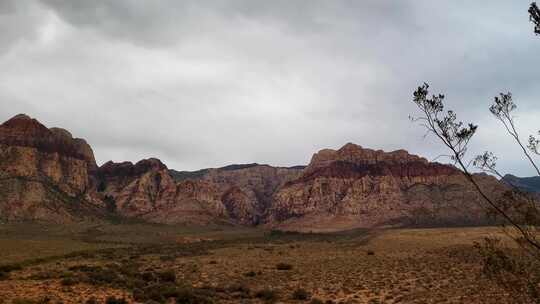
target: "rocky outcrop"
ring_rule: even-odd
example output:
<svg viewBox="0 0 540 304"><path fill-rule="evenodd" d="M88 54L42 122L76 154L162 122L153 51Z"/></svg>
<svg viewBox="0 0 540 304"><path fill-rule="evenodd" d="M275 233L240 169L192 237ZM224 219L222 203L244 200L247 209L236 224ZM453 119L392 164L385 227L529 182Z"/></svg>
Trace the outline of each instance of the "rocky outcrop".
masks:
<svg viewBox="0 0 540 304"><path fill-rule="evenodd" d="M42 220L60 222L67 222L83 218L101 216L100 207L100 201L91 196L91 190L94 185L93 174L97 168L91 148L84 140L73 138L69 132L61 129L48 129L36 120L24 115L17 115L0 126L0 220Z"/></svg>
<svg viewBox="0 0 540 304"><path fill-rule="evenodd" d="M280 189L285 183L298 177L304 168L303 166L298 166L289 168L283 167L273 167L268 165L252 163L253 164L237 164L219 168L204 169L190 172L169 170L174 179L178 181L192 181L203 182L213 185L221 197L221 201L225 208L228 216L233 222L245 225L256 225L260 223L264 214L271 204L274 193Z"/></svg>
<svg viewBox="0 0 540 304"><path fill-rule="evenodd" d="M484 203L457 169L449 165L429 162L423 158L409 154L403 150L391 152L375 151L352 144L348 144L338 150L323 150L314 155L309 165L300 177L287 183L274 195L273 202L267 213L267 224L285 229L300 230L337 230L353 228L392 225L446 226L451 225L475 225L489 222ZM486 175L474 176L491 195L501 195L505 188L494 178Z"/></svg>
<svg viewBox="0 0 540 304"><path fill-rule="evenodd" d="M234 165L216 169L209 169L200 179L216 185L222 194L222 200L228 211L231 217L240 223L254 225L260 222L265 212L272 203L272 199L275 192L287 182L298 177L302 170L301 168L294 168L274 167L267 165L252 164L250 165Z"/></svg>
<svg viewBox="0 0 540 304"><path fill-rule="evenodd" d="M108 162L98 169L99 182L98 190L105 200L113 204L113 208L118 215L129 218L136 218L153 222L174 224L175 223L207 224L217 221L227 221L225 208L220 200L220 193L214 185L201 181L189 181L175 182L171 176L166 166L157 159L146 159L133 164L129 162L118 163Z"/></svg>

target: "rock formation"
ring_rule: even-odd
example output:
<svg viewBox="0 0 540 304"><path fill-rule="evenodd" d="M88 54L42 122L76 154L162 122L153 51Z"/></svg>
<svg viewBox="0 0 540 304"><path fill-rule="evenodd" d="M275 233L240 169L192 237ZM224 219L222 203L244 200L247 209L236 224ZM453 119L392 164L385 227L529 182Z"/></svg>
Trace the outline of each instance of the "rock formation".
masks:
<svg viewBox="0 0 540 304"><path fill-rule="evenodd" d="M271 225L285 229L302 230L333 230L390 225L420 225L424 226L471 225L487 223L486 206L474 190L457 169L452 166L429 162L425 159L400 150L392 152L375 151L352 144L348 144L338 150L322 150L314 155L309 165L298 179L288 182L274 195L273 202L267 213L267 222ZM499 195L505 190L495 178L485 175L475 175L476 180L493 195Z"/></svg>
<svg viewBox="0 0 540 304"><path fill-rule="evenodd" d="M157 159L146 159L133 164L129 162L119 163L108 162L98 169L98 192L102 194L107 202L114 204L114 211L121 216L129 218L137 218L153 222L164 223L175 223L206 224L219 221L227 221L227 214L221 200L221 195L215 185L204 181L194 181L190 180L175 182L171 176L166 166Z"/></svg>
<svg viewBox="0 0 540 304"><path fill-rule="evenodd" d="M289 168L255 164L246 164L244 165L232 165L216 169L206 169L190 174L186 172L175 175L187 177L192 180L204 181L217 186L216 187L221 194L221 200L231 218L238 223L250 225L258 224L267 209L271 204L274 193L287 182L298 177L303 169L301 166Z"/></svg>
<svg viewBox="0 0 540 304"><path fill-rule="evenodd" d="M73 137L68 131L57 128L49 129L36 120L24 115L17 115L0 126L0 221L35 220L62 222L85 220L105 220L111 217L117 217L169 224L220 224L263 225L282 229L303 230L334 230L391 225L473 225L487 223L486 210L482 201L457 169L449 165L429 162L425 159L402 150L392 152L374 151L350 143L338 150L325 149L315 154L307 167L286 168L255 164L237 165L191 172L169 170L160 160L153 158L137 162L107 163L98 168L91 148L84 140ZM475 175L476 180L493 196L499 195L506 187L488 175Z"/></svg>
<svg viewBox="0 0 540 304"><path fill-rule="evenodd" d="M92 189L94 185L92 176L97 168L91 148L84 140L73 138L69 132L61 129L48 129L36 120L24 115L17 115L0 126L0 220L41 220L59 222L68 222L78 218L94 217L101 215L101 203L90 195Z"/></svg>

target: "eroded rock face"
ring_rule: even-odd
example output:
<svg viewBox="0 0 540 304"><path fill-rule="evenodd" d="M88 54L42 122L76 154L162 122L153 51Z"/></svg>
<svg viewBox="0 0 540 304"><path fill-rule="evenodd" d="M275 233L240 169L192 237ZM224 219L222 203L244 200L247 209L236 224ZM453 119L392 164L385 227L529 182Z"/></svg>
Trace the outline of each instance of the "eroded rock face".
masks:
<svg viewBox="0 0 540 304"><path fill-rule="evenodd" d="M97 215L100 202L89 194L94 185L92 176L97 166L91 148L83 139L74 139L69 132L59 129L48 129L36 120L24 115L17 115L0 126L0 219L9 220L51 220L57 222L68 222L78 218L93 217Z"/></svg>
<svg viewBox="0 0 540 304"><path fill-rule="evenodd" d="M247 165L236 165L215 169L206 169L199 172L176 172L176 180L171 176L171 172L158 159L150 159L133 164L128 162L120 163L108 162L98 169L98 174L100 181L98 189L105 199L115 201L116 212L125 217L138 217L149 221L161 223L196 223L225 222L246 225L255 225L259 223L264 212L271 203L273 194L287 181L297 177L302 170L298 168L277 168L266 165L251 164Z"/></svg>
<svg viewBox="0 0 540 304"><path fill-rule="evenodd" d="M202 225L213 223L252 225L262 224L273 227L292 230L333 230L390 225L474 225L486 223L486 214L482 201L457 169L451 166L431 162L402 150L392 152L374 151L350 143L338 150L322 150L314 155L308 167L283 168L257 164L235 165L214 169L205 169L194 172L181 172L170 170L158 159L153 158L136 162L109 162L98 168L91 148L84 140L75 138L67 130L56 128L49 129L36 120L24 115L19 115L0 125L0 221L39 220L58 222L103 219L113 216L170 224L185 223ZM476 175L476 179L487 193L497 197L506 188L495 179L486 175Z"/></svg>
<svg viewBox="0 0 540 304"><path fill-rule="evenodd" d="M250 165L232 166L216 169L210 169L200 179L217 185L218 188L222 194L222 201L226 207L231 218L240 223L252 225L257 224L262 220L262 217L268 208L272 203L273 195L287 182L294 179L299 176L302 170L301 168L290 168L274 167L266 165L252 164Z"/></svg>
<svg viewBox="0 0 540 304"><path fill-rule="evenodd" d="M421 225L425 226L468 225L482 224L488 221L483 202L474 190L457 169L451 166L431 162L402 150L391 152L375 151L352 144L348 144L338 150L324 150L314 155L310 164L299 178L285 184L274 196L272 206L268 209L266 221L269 225L294 230L333 230L390 225ZM478 175L474 177L494 196L505 190L495 178L484 175Z"/></svg>
<svg viewBox="0 0 540 304"><path fill-rule="evenodd" d="M130 218L137 218L153 222L170 224L177 223L205 224L227 219L225 208L220 200L220 194L215 185L202 181L189 181L175 182L170 175L166 166L157 159L146 159L133 164L129 162L118 163L108 162L98 169L99 182L98 191L103 195L104 199L114 204L115 212L122 216Z"/></svg>

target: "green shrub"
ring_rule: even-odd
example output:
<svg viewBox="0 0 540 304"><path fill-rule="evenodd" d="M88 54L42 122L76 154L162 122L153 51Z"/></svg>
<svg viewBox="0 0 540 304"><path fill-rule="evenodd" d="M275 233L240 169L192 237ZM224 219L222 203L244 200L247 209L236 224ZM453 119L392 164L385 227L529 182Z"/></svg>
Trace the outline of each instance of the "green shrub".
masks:
<svg viewBox="0 0 540 304"><path fill-rule="evenodd" d="M250 272L244 273L244 276L251 277L257 276L255 275L257 274L253 271L248 271Z"/></svg>

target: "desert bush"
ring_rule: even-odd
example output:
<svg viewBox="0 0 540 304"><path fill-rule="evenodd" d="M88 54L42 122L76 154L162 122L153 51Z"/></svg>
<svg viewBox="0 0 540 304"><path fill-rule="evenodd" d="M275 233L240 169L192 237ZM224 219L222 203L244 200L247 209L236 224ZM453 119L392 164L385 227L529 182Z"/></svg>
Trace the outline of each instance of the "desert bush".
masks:
<svg viewBox="0 0 540 304"><path fill-rule="evenodd" d="M110 284L118 280L119 278L118 274L112 270L108 269L96 268L95 271L87 272L86 275L86 279L87 283L94 285L101 285Z"/></svg>
<svg viewBox="0 0 540 304"><path fill-rule="evenodd" d="M211 297L210 295L203 293L199 291L196 291L191 288L184 288L180 289L178 294L176 297L176 303L179 304L213 304L214 302Z"/></svg>
<svg viewBox="0 0 540 304"><path fill-rule="evenodd" d="M94 297L92 297L88 299L85 303L86 304L98 304L98 302L96 298Z"/></svg>
<svg viewBox="0 0 540 304"><path fill-rule="evenodd" d="M290 270L294 267L292 265L285 263L279 263L276 265L276 269L279 270Z"/></svg>
<svg viewBox="0 0 540 304"><path fill-rule="evenodd" d="M292 299L299 300L308 300L311 296L311 294L309 292L302 288L299 288L295 290L292 295Z"/></svg>
<svg viewBox="0 0 540 304"><path fill-rule="evenodd" d="M236 297L247 298L251 295L250 294L251 291L249 287L243 284L233 284L226 289L229 293L233 293Z"/></svg>
<svg viewBox="0 0 540 304"><path fill-rule="evenodd" d="M176 275L174 271L170 270L169 271L161 272L157 274L157 275L162 282L175 282L176 280Z"/></svg>
<svg viewBox="0 0 540 304"><path fill-rule="evenodd" d="M517 303L540 303L540 257L532 255L526 252L508 248L502 246L499 239L491 238L485 238L483 242L477 242L475 246L482 258L483 272L487 277L495 281L508 292Z"/></svg>
<svg viewBox="0 0 540 304"><path fill-rule="evenodd" d="M60 282L62 286L72 286L77 284L78 282L78 281L71 277L65 277L67 278L63 278Z"/></svg>
<svg viewBox="0 0 540 304"><path fill-rule="evenodd" d="M46 304L51 303L51 299L47 297L44 297L36 300L25 298L16 298L12 300L12 304Z"/></svg>
<svg viewBox="0 0 540 304"><path fill-rule="evenodd" d="M12 300L12 304L36 304L36 302L34 300L22 298L17 298Z"/></svg>
<svg viewBox="0 0 540 304"><path fill-rule="evenodd" d="M173 283L160 283L156 285L149 285L141 289L135 289L133 292L133 296L135 300L140 301L146 301L151 300L159 302L163 302L168 299L173 298L178 296L180 292L178 287Z"/></svg>
<svg viewBox="0 0 540 304"><path fill-rule="evenodd" d="M159 257L160 261L174 261L176 258L176 256L174 255L163 255Z"/></svg>
<svg viewBox="0 0 540 304"><path fill-rule="evenodd" d="M152 272L146 272L142 273L141 277L144 281L149 282L157 280L157 276Z"/></svg>
<svg viewBox="0 0 540 304"><path fill-rule="evenodd" d="M317 298L312 298L310 302L310 304L323 304L325 303L321 300Z"/></svg>
<svg viewBox="0 0 540 304"><path fill-rule="evenodd" d="M9 278L9 274L5 272L0 272L0 281L3 280L5 280Z"/></svg>
<svg viewBox="0 0 540 304"><path fill-rule="evenodd" d="M256 276L256 272L252 271L251 271L244 273L244 276L251 277L252 277Z"/></svg>
<svg viewBox="0 0 540 304"><path fill-rule="evenodd" d="M269 289L266 288L258 291L255 293L255 297L256 297L263 300L267 302L273 302L277 301L278 297L278 295L276 291Z"/></svg>
<svg viewBox="0 0 540 304"><path fill-rule="evenodd" d="M102 267L98 266L80 265L76 265L68 268L68 270L72 271L87 272L93 272L102 270Z"/></svg>
<svg viewBox="0 0 540 304"><path fill-rule="evenodd" d="M375 252L372 250L368 250L367 253L367 255L375 255Z"/></svg>
<svg viewBox="0 0 540 304"><path fill-rule="evenodd" d="M111 296L106 299L105 304L128 304L127 300L126 300L123 298L117 298L113 296Z"/></svg>
<svg viewBox="0 0 540 304"><path fill-rule="evenodd" d="M22 270L23 269L22 265L18 264L7 264L3 265L0 265L0 272L3 272L8 273L12 271Z"/></svg>

